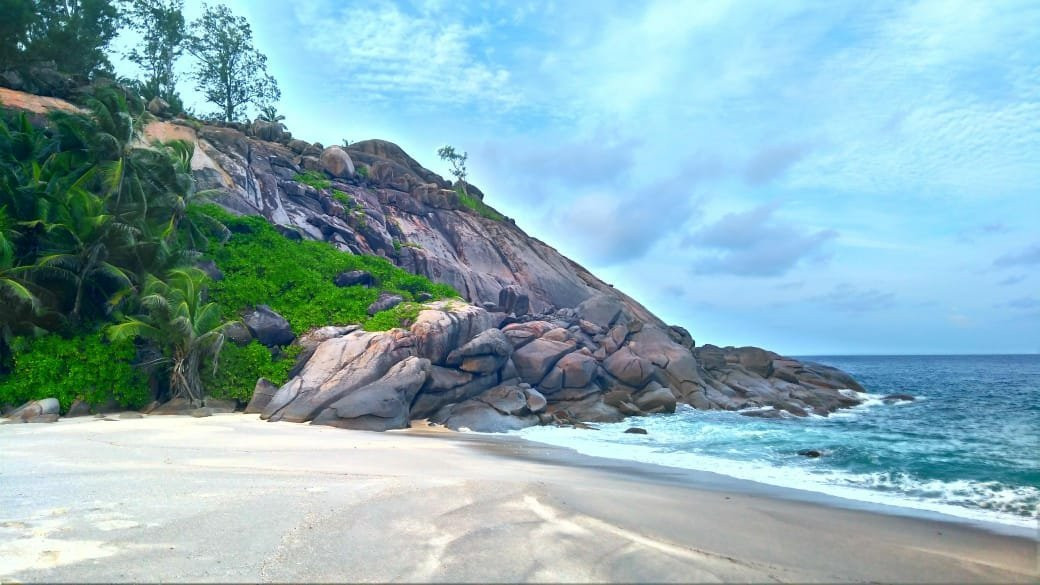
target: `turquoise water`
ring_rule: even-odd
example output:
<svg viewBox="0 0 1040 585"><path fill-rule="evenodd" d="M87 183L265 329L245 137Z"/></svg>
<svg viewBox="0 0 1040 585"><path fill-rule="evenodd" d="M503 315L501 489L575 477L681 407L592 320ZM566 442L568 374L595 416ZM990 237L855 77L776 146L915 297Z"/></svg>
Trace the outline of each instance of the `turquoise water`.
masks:
<svg viewBox="0 0 1040 585"><path fill-rule="evenodd" d="M820 356L804 358L840 368L852 374L868 391L865 404L827 417L757 419L730 412L702 412L684 406L674 414L632 418L621 423L600 425L600 431L537 427L518 432L527 439L570 447L587 454L709 471L769 484L821 492L850 499L930 510L972 519L1036 528L1040 498L1040 355L1011 356ZM886 404L879 398L890 393L912 394L917 400ZM796 454L803 449L817 449L824 455L813 460ZM648 435L623 434L631 425L647 429Z"/></svg>

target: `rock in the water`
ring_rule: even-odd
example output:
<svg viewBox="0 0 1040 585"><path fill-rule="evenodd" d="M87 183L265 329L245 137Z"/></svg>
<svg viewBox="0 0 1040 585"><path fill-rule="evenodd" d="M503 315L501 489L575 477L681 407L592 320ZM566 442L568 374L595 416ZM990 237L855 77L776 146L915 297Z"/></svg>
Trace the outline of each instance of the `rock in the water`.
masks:
<svg viewBox="0 0 1040 585"><path fill-rule="evenodd" d="M403 297L399 295L384 292L380 294L379 298L367 308L367 312L370 316L382 311L395 307L404 301Z"/></svg>
<svg viewBox="0 0 1040 585"><path fill-rule="evenodd" d="M287 320L266 305L258 305L255 309L244 316L243 321L253 336L262 344L269 347L289 345L296 338Z"/></svg>
<svg viewBox="0 0 1040 585"><path fill-rule="evenodd" d="M409 427L409 409L413 400L426 381L431 365L428 359L413 357L408 357L392 367L383 378L346 394L334 402L315 417L311 424L328 425L353 429L379 431Z"/></svg>
<svg viewBox="0 0 1040 585"><path fill-rule="evenodd" d="M651 413L659 413L657 412L671 413L675 411L677 401L671 389L651 383L656 388L649 388L635 397L635 403L637 407L646 412Z"/></svg>
<svg viewBox="0 0 1040 585"><path fill-rule="evenodd" d="M320 163L323 170L336 178L347 178L352 177L355 173L355 168L352 160L349 154L339 146L331 146L323 150L320 156Z"/></svg>
<svg viewBox="0 0 1040 585"><path fill-rule="evenodd" d="M821 457L822 454L821 451L814 449L802 449L797 452L797 454L805 457L812 458L816 458Z"/></svg>
<svg viewBox="0 0 1040 585"><path fill-rule="evenodd" d="M649 433L645 429L637 427L632 427L625 430L624 433L629 434L637 434L646 435Z"/></svg>
<svg viewBox="0 0 1040 585"><path fill-rule="evenodd" d="M245 414L260 414L270 402L279 388L265 378L259 378L256 383L253 394L249 402L244 411Z"/></svg>
<svg viewBox="0 0 1040 585"><path fill-rule="evenodd" d="M765 408L741 411L739 414L743 416L767 419L779 419L784 417L784 411L770 407Z"/></svg>
<svg viewBox="0 0 1040 585"><path fill-rule="evenodd" d="M902 401L915 401L915 397L911 395L907 394L900 394L890 394L883 397L882 400L885 404L891 404Z"/></svg>
<svg viewBox="0 0 1040 585"><path fill-rule="evenodd" d="M375 277L369 272L361 270L344 271L334 278L334 285L341 287L357 286L372 287L377 285Z"/></svg>

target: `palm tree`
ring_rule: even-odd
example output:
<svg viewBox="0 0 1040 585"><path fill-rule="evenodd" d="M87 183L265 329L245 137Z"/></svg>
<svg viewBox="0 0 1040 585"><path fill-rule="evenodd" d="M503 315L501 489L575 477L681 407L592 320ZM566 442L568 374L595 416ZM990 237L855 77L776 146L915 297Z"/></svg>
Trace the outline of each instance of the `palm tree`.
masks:
<svg viewBox="0 0 1040 585"><path fill-rule="evenodd" d="M0 206L0 305L4 306L0 314L0 372L3 368L11 355L11 344L16 335L35 332L35 328L31 318L39 313L41 305L37 297L30 289L30 284L23 277L26 271L15 266L13 238L17 234L5 208Z"/></svg>
<svg viewBox="0 0 1040 585"><path fill-rule="evenodd" d="M170 384L174 397L186 398L193 404L202 402L205 393L199 370L211 359L214 372L217 368L219 355L224 343L224 330L230 323L222 320L220 307L215 303L205 301L204 273L194 268L170 270L165 281L149 276L140 300L143 313L108 328L109 337L114 340L140 337L153 341L162 348L164 357L161 361L169 368Z"/></svg>

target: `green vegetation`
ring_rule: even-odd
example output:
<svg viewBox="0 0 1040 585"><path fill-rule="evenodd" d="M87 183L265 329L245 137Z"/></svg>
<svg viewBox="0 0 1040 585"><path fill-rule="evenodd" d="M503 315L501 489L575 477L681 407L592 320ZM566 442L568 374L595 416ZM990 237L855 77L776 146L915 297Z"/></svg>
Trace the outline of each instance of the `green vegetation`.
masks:
<svg viewBox="0 0 1040 585"><path fill-rule="evenodd" d="M357 175L365 179L370 178L370 172L368 166L362 163L358 163L355 171Z"/></svg>
<svg viewBox="0 0 1040 585"><path fill-rule="evenodd" d="M204 211L226 224L233 234L226 244L213 250L212 257L224 273L224 279L211 285L212 299L224 307L225 318L234 318L240 308L267 304L288 320L294 332L298 334L318 326L361 323L371 330L381 330L399 326L399 322L381 313L369 318L366 308L377 299L381 289L402 295L408 302L414 300L416 293L425 292L437 298L454 297L459 294L449 286L433 283L423 277L409 273L378 257L354 255L340 251L324 242L288 240L261 217L233 217L216 206L207 206ZM341 288L332 283L335 276L349 270L369 271L379 281L380 290L357 286Z"/></svg>
<svg viewBox="0 0 1040 585"><path fill-rule="evenodd" d="M81 399L93 405L100 405L114 399L122 407L137 408L146 404L150 398L146 378L141 369L132 365L137 351L131 341L109 343L99 331L66 338L59 335L48 335L36 339L20 338L15 345L14 369L18 374L4 378L0 376L0 404L19 405L29 400L51 397L58 399L64 413L75 399Z"/></svg>
<svg viewBox="0 0 1040 585"><path fill-rule="evenodd" d="M460 203L465 207L486 218L496 221L503 221L507 218L496 210L474 197L469 195L465 191L463 186L456 189Z"/></svg>
<svg viewBox="0 0 1040 585"><path fill-rule="evenodd" d="M393 308L385 311L381 311L369 319L363 324L363 328L367 331L383 331L395 328L409 325L415 321L421 309L421 304L413 302L406 302L400 304Z"/></svg>
<svg viewBox="0 0 1040 585"><path fill-rule="evenodd" d="M296 358L302 348L298 346L290 346L279 352L277 357L273 356L271 350L255 340L242 347L229 343L225 345L220 357L220 365L216 372L208 368L202 372L203 383L209 394L215 398L248 402L252 396L258 378L264 377L279 387L288 381L288 374L295 363Z"/></svg>
<svg viewBox="0 0 1040 585"><path fill-rule="evenodd" d="M135 317L125 317L121 323L108 327L109 337L115 341L141 338L152 342L160 349L163 357L155 363L164 365L169 375L169 384L173 397L186 398L193 403L202 401L205 395L201 374L202 368L210 363L215 372L224 342L223 330L228 323L222 321L220 307L215 303L206 301L204 285L205 275L197 268L171 270L165 281L149 276L139 301L141 312Z"/></svg>
<svg viewBox="0 0 1040 585"><path fill-rule="evenodd" d="M468 158L468 153L458 154L454 147L446 145L437 151L439 157L443 160L448 162L451 166L450 173L457 178L462 190L462 193L468 195L466 184L467 173L466 162Z"/></svg>
<svg viewBox="0 0 1040 585"><path fill-rule="evenodd" d="M207 100L218 107L220 118L227 122L241 119L245 106L252 105L261 109L279 100L280 92L276 80L266 72L267 57L253 46L251 27L245 18L234 15L226 5L205 6L203 15L191 24L191 31L186 48L198 61L198 67L191 73L197 88Z"/></svg>
<svg viewBox="0 0 1040 585"><path fill-rule="evenodd" d="M58 70L69 74L90 77L100 73L109 73L113 70L105 50L118 32L121 22L118 9L111 0L0 0L0 70L52 61Z"/></svg>
<svg viewBox="0 0 1040 585"><path fill-rule="evenodd" d="M327 176L320 172L311 170L307 170L294 176L294 180L298 182L312 187L321 190L327 189L331 187L331 181Z"/></svg>
<svg viewBox="0 0 1040 585"><path fill-rule="evenodd" d="M357 205L355 200L350 195L343 191L336 189L332 189L332 195L333 199L339 202L344 205L348 209L352 209Z"/></svg>
<svg viewBox="0 0 1040 585"><path fill-rule="evenodd" d="M158 97L170 104L174 113L183 111L182 101L176 90L177 75L174 70L175 63L183 51L186 34L185 20L182 13L183 0L125 0L125 16L128 26L141 36L141 41L126 52L127 59L136 64L144 73L144 79L137 83L136 89L146 101Z"/></svg>

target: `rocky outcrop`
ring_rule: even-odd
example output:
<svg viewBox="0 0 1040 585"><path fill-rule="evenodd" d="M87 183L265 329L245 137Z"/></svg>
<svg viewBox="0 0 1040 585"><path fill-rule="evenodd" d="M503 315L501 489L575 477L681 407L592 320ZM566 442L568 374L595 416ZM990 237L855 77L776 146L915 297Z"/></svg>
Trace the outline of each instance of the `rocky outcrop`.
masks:
<svg viewBox="0 0 1040 585"><path fill-rule="evenodd" d="M370 429L401 428L414 418L429 418L455 429L502 430L536 424L621 420L627 416L673 411L680 402L701 409L730 409L781 417L823 414L858 403L861 387L845 373L823 365L797 361L759 348L698 346L685 328L665 324L642 305L504 219L467 209L449 181L426 169L396 145L376 139L330 149L293 138L282 128L259 125L192 126L175 122L156 122L145 128L146 139L184 139L196 144L191 166L200 190L212 190L214 201L233 213L263 216L289 238L322 240L351 253L384 256L399 266L455 288L465 300L429 304L409 328L377 333L326 327L296 341L304 348L289 382L278 389L262 409L262 418ZM292 331L261 308L243 319L250 335L271 346L292 342ZM300 172L323 172L330 184L325 190L297 181ZM370 275L346 273L336 276L336 284L376 284ZM386 295L372 309L387 308L399 300ZM468 193L483 201L481 190L468 184Z"/></svg>
<svg viewBox="0 0 1040 585"><path fill-rule="evenodd" d="M679 402L710 409L743 409L766 416L821 414L858 402L843 373L814 364L803 364L754 348L698 348L708 359L705 366L664 328L637 320L626 307L605 310L611 303L593 302L578 310L567 309L526 317L528 321L508 324L500 314L454 300L427 304L410 328L379 332L327 327L301 337L299 343L312 354L298 374L274 393L260 417L367 430L406 428L412 419L425 418L453 429L498 432L539 424L621 420L627 416L674 411Z"/></svg>
<svg viewBox="0 0 1040 585"><path fill-rule="evenodd" d="M259 305L253 310L247 313L242 320L252 336L264 345L270 347L287 345L293 341L295 337L287 320L279 314L266 305Z"/></svg>
<svg viewBox="0 0 1040 585"><path fill-rule="evenodd" d="M56 398L47 398L41 400L31 401L19 407L6 416L7 422L12 423L41 423L56 422L59 417L60 404Z"/></svg>

